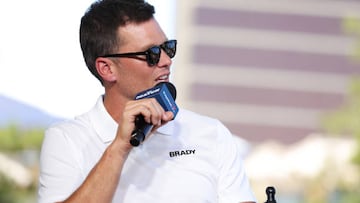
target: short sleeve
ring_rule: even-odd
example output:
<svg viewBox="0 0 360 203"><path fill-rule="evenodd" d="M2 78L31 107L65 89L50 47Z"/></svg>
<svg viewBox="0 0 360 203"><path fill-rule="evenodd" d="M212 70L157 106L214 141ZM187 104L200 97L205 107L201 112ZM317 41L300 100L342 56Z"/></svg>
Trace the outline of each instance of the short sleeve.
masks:
<svg viewBox="0 0 360 203"><path fill-rule="evenodd" d="M58 128L54 127L48 129L45 133L44 141L43 142L40 157L40 169L38 202L43 203L54 202L63 200L70 196L81 183L80 177L81 176L79 168L77 168L78 164L76 160L77 155L74 149L73 143L71 143L64 132Z"/></svg>

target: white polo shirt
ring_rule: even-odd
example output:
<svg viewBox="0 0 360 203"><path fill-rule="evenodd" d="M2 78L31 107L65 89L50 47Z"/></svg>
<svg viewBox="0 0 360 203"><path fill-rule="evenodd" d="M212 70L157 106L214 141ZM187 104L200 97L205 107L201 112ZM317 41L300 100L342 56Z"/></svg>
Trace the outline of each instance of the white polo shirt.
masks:
<svg viewBox="0 0 360 203"><path fill-rule="evenodd" d="M229 131L217 120L199 115L181 108L175 119L159 129L139 146L132 149L124 165L119 184L115 194L113 202L118 203L138 203L142 202L155 203L236 203L244 201L256 201L250 187L244 169L239 150ZM80 186L90 171L98 161L107 147L113 140L116 134L118 124L112 118L105 109L101 96L94 108L88 112L72 120L63 122L52 126L46 132L41 152L40 165L39 203L47 203L64 200Z"/></svg>

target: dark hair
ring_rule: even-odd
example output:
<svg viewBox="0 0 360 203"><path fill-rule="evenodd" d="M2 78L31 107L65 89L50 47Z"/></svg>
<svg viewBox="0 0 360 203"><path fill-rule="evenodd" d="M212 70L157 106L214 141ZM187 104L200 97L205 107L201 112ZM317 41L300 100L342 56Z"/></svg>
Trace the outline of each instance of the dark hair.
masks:
<svg viewBox="0 0 360 203"><path fill-rule="evenodd" d="M144 22L152 18L155 11L153 6L143 0L100 0L93 3L85 13L81 20L80 29L80 44L85 62L88 68L93 75L100 80L101 84L103 84L103 80L98 73L95 66L95 61L97 57L106 54L111 53L118 50L121 40L117 35L118 26L123 26L129 23L139 23Z"/></svg>

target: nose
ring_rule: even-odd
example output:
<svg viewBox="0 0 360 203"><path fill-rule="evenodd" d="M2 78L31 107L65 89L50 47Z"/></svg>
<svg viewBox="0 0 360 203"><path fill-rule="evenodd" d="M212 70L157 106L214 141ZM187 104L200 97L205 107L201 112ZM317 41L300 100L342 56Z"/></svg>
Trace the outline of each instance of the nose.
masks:
<svg viewBox="0 0 360 203"><path fill-rule="evenodd" d="M172 62L171 58L167 55L165 51L161 49L161 52L159 61L157 65L159 67L164 67L166 68L171 66Z"/></svg>

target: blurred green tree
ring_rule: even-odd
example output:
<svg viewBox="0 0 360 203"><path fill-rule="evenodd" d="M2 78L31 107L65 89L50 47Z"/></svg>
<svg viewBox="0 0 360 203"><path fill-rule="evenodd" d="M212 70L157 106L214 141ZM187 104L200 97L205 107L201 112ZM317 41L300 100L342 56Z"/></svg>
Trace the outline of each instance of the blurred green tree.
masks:
<svg viewBox="0 0 360 203"><path fill-rule="evenodd" d="M358 173L360 173L360 79L358 75L355 75L352 79L350 85L348 97L345 105L338 109L333 112L329 112L325 117L324 121L324 125L325 129L332 133L340 135L349 136L353 137L356 144L356 151L353 158L353 162L358 166ZM351 35L354 35L357 39L354 50L352 59L360 63L360 19L355 17L349 17L344 20L344 30ZM340 202L347 203L353 203L360 202L360 181L358 181L358 185L354 187L348 187L343 185L339 185L338 192L341 192Z"/></svg>
<svg viewBox="0 0 360 203"><path fill-rule="evenodd" d="M343 106L335 111L327 114L324 120L324 127L328 130L333 133L346 135L350 135L354 137L357 143L357 151L354 158L354 162L360 166L360 80L359 76L354 76L351 82L347 99L347 103ZM357 40L354 51L353 58L357 60L360 65L360 18L350 17L344 20L344 30L350 34L356 36L358 40Z"/></svg>
<svg viewBox="0 0 360 203"><path fill-rule="evenodd" d="M347 17L344 21L343 25L343 29L350 35L353 35L358 38L357 42L355 44L353 54L354 58L355 58L358 60L360 60L360 19L357 17Z"/></svg>
<svg viewBox="0 0 360 203"><path fill-rule="evenodd" d="M29 166L25 164L26 161L22 158L21 154L27 154L31 151L35 151L37 155L40 150L44 134L44 129L38 128L29 129L21 128L14 124L8 126L0 129L0 153L4 154L12 158L20 163L26 167L33 176L32 184L26 187L22 187L18 186L15 182L8 177L0 172L0 203L13 203L36 202L37 187L38 165L37 160ZM6 163L0 163L1 165Z"/></svg>
<svg viewBox="0 0 360 203"><path fill-rule="evenodd" d="M17 126L17 125L12 124L2 129L0 129L0 150L3 151L12 152L20 150L31 149L38 150L40 149L43 138L44 133L44 129L39 128L29 129L24 129Z"/></svg>

